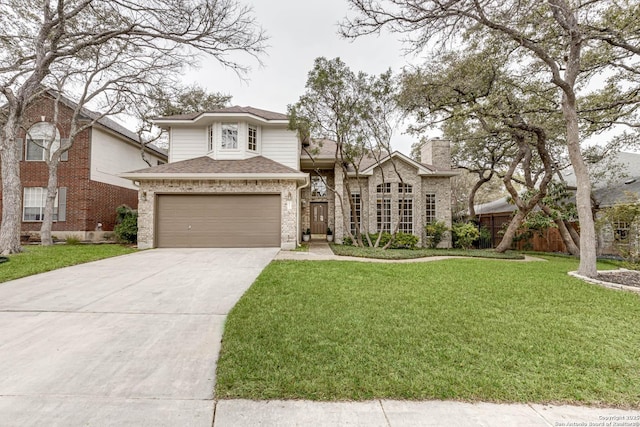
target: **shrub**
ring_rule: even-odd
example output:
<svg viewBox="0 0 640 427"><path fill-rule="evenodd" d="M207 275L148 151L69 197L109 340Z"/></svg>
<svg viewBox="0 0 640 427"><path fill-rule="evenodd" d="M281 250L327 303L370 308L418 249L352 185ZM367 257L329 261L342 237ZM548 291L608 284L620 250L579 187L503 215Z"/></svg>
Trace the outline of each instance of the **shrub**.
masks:
<svg viewBox="0 0 640 427"><path fill-rule="evenodd" d="M399 231L396 235L394 240L391 246L392 249L415 249L418 242L418 237L412 234L404 233Z"/></svg>
<svg viewBox="0 0 640 427"><path fill-rule="evenodd" d="M119 241L129 243L137 243L137 233L138 229L137 224L137 211L125 205L121 205L116 210L117 215L116 218L116 225L114 228L114 234Z"/></svg>
<svg viewBox="0 0 640 427"><path fill-rule="evenodd" d="M65 242L68 245L76 245L80 244L80 239L78 236L72 235L70 235L66 237Z"/></svg>
<svg viewBox="0 0 640 427"><path fill-rule="evenodd" d="M449 229L443 221L435 221L435 222L428 223L425 227L424 226L427 239L426 243L429 248L436 248L443 238L445 234Z"/></svg>
<svg viewBox="0 0 640 427"><path fill-rule="evenodd" d="M471 249L475 241L480 237L480 233L476 225L472 223L455 223L452 227L452 231L455 237L456 246L465 249Z"/></svg>

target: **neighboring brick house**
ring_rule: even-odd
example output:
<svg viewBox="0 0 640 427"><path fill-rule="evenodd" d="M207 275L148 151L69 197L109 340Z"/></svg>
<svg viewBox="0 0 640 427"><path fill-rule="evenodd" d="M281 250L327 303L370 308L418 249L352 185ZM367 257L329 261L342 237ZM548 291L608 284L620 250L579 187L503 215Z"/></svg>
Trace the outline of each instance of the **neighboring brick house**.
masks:
<svg viewBox="0 0 640 427"><path fill-rule="evenodd" d="M124 173L120 176L140 182L138 246L143 248L162 247L274 247L291 250L300 242L302 231L311 228L314 238L325 238L328 226L335 230L335 238L339 243L344 236L344 229L350 225L348 208L343 211L340 200L345 200L340 167L336 167L334 142L325 141L316 148L300 142L295 132L288 129L288 119L286 115L249 107L236 106L208 112L158 118L155 122L169 133L169 164ZM402 229L423 238L423 225L430 220L441 220L451 225L451 197L450 178L457 173L450 169L449 146L447 141L433 141L424 149L423 158L438 163L440 167L418 163L395 151L377 164L369 160L360 173L366 182L359 200L362 217L375 226L377 217L376 208L381 206L388 214L383 219L385 229L396 220L400 191L406 196ZM383 170L388 184L379 198L376 189ZM400 189L394 166L400 170L406 185ZM441 245L450 245L450 240Z"/></svg>
<svg viewBox="0 0 640 427"><path fill-rule="evenodd" d="M97 122L77 135L71 148L62 156L58 171L58 193L54 210L54 221L51 234L59 238L73 236L82 239L98 239L106 232L112 231L115 224L116 208L123 204L136 208L138 190L132 181L118 177L119 173L133 168L149 166L142 158L138 136L108 118L99 118ZM44 150L33 141L47 138L55 132L55 140L62 140L69 137L70 125L75 105L70 99L62 98L59 107L57 126L52 125L55 101L48 93L31 104L25 113L25 124L19 135L21 146L20 171L23 190L22 229L23 235L37 236L41 227L48 176L48 170L44 158ZM163 150L150 146L145 149L146 160L154 165L166 162L167 157ZM100 117L97 113L83 109L82 121Z"/></svg>

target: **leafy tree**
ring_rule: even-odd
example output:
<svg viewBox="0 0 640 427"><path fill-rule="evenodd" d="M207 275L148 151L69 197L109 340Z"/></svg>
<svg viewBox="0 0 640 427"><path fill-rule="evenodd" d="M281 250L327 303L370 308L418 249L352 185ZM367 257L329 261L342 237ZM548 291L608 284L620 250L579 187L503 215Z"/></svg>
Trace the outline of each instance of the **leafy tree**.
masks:
<svg viewBox="0 0 640 427"><path fill-rule="evenodd" d="M187 2L176 0L109 1L105 0L59 0L53 5L47 0L28 2L20 0L7 0L0 3L0 101L5 107L5 114L0 133L0 166L2 170L2 222L0 226L0 252L6 254L20 251L21 185L19 171L19 149L16 139L26 109L41 93L43 85L52 85L69 71L82 69L82 65L93 64L103 55L109 57L130 58L129 69L141 65L175 71L185 65L194 64L197 57L202 54L214 57L221 63L241 72L247 68L229 57L230 52L244 52L255 57L264 50L265 36L252 17L250 9L240 6L233 0L199 0ZM99 67L89 69L98 77L101 72ZM110 82L107 75L95 81Z"/></svg>
<svg viewBox="0 0 640 427"><path fill-rule="evenodd" d="M336 187L335 191L345 219L346 203L349 207L352 221L355 225L355 237L351 232L349 225L344 223L344 231L348 238L359 246L364 246L363 238L369 240L369 232L362 234L360 222L356 215L355 204L352 197L352 185L361 186L360 172L362 163L367 157L372 158L377 162L390 153L389 143L393 126L389 122L393 113L393 103L394 89L390 71L379 76L370 76L362 72L354 73L339 57L331 60L321 57L315 60L313 69L309 72L305 92L295 104L289 106L290 128L298 131L301 138L327 138L336 141L336 161L340 168L336 178ZM355 172L355 182L349 178L351 170ZM342 196L342 188L348 196L345 202ZM381 242L377 238L376 245Z"/></svg>
<svg viewBox="0 0 640 427"><path fill-rule="evenodd" d="M442 124L446 136L455 142L455 152L459 164L476 174L478 178L469 195L469 214L474 217L475 193L496 175L501 177L507 190L518 209L496 250L502 252L510 248L512 240L525 217L545 195L547 187L554 173L554 165L549 152L555 127L554 100L549 98L547 86L542 82L514 75L507 67L506 56L498 49L492 47L462 53L448 52L438 57L427 66L404 75L400 101L406 112L416 116L419 127ZM521 181L529 191L523 198L514 183L516 171L521 177ZM484 69L481 65L488 60L492 65ZM471 70L478 70L470 77Z"/></svg>
<svg viewBox="0 0 640 427"><path fill-rule="evenodd" d="M591 185L586 162L581 149L580 121L578 114L578 93L588 91L589 84L596 77L608 79L604 90L593 90L591 110L597 118L591 123L622 122L621 118L633 116L638 99L637 88L639 46L637 42L640 31L640 7L637 1L612 2L603 0L569 2L564 0L529 1L457 0L443 3L435 0L417 2L413 0L348 0L357 15L343 22L342 33L350 38L378 32L384 28L407 35L417 51L434 42L440 42L439 46L445 48L454 44L465 46L490 37L511 49L511 64L525 64L529 75L540 75L539 81L551 81L559 95L564 126L567 151L577 179L576 199L581 228L579 273L589 277L596 277L595 229L591 209Z"/></svg>

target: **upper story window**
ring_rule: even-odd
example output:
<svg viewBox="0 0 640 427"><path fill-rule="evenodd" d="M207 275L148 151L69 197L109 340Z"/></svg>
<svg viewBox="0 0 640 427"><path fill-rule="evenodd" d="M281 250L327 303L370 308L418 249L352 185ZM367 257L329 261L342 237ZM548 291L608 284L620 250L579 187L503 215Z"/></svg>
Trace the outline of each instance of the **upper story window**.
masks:
<svg viewBox="0 0 640 427"><path fill-rule="evenodd" d="M208 129L208 150L209 152L213 151L214 147L214 143L215 139L214 135L215 129L213 125L210 125Z"/></svg>
<svg viewBox="0 0 640 427"><path fill-rule="evenodd" d="M221 149L225 150L236 149L238 148L238 123L222 123L221 145Z"/></svg>
<svg viewBox="0 0 640 427"><path fill-rule="evenodd" d="M257 151L258 143L258 131L257 127L253 125L249 125L248 128L248 150L253 151Z"/></svg>
<svg viewBox="0 0 640 427"><path fill-rule="evenodd" d="M311 176L311 196L315 198L325 198L327 195L326 180L326 176Z"/></svg>
<svg viewBox="0 0 640 427"><path fill-rule="evenodd" d="M53 124L45 122L40 122L35 124L27 131L26 138L26 154L25 159L28 161L45 161L45 147L50 147L51 152L57 150L60 145L60 135L58 129Z"/></svg>

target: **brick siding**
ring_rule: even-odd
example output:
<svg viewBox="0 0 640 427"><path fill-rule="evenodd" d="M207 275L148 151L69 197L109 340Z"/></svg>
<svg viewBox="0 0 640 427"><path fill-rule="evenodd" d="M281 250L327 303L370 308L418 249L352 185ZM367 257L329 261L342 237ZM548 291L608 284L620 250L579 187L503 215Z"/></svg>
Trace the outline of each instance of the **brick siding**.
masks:
<svg viewBox="0 0 640 427"><path fill-rule="evenodd" d="M52 223L52 232L82 232L95 230L99 221L104 231L112 231L115 224L115 208L124 203L133 208L137 207L137 191L90 180L91 134L91 129L86 129L75 137L73 146L68 151L68 161L60 161L58 172L58 187L67 187L66 220ZM23 187L46 187L48 179L47 164L43 161L24 161L26 149L23 149L23 156L20 165L21 179ZM24 129L18 134L24 145L26 130L33 124L41 121L41 117L45 116L45 121L52 121L54 101L47 97L34 103L27 109ZM60 104L58 129L62 138L68 138L72 114L72 110ZM39 232L42 222L22 222L22 232ZM0 188L0 210L2 207Z"/></svg>

